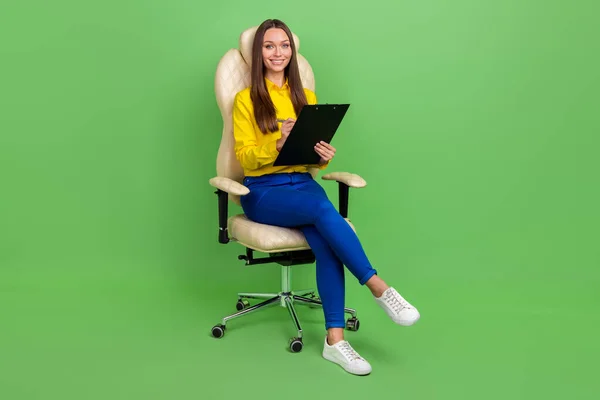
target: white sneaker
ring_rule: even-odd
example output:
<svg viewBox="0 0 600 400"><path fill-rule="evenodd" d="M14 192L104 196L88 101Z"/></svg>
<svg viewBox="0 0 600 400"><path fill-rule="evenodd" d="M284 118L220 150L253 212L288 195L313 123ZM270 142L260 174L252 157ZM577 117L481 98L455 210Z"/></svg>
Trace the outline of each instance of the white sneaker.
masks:
<svg viewBox="0 0 600 400"><path fill-rule="evenodd" d="M412 325L418 321L420 317L418 310L403 298L394 288L390 287L379 298L375 297L376 302L382 307L391 319L396 323L403 326L408 326Z"/></svg>
<svg viewBox="0 0 600 400"><path fill-rule="evenodd" d="M324 358L341 366L343 369L352 374L359 375L368 375L372 370L371 365L355 351L347 341L343 340L332 345L328 345L327 338L325 338L323 353Z"/></svg>

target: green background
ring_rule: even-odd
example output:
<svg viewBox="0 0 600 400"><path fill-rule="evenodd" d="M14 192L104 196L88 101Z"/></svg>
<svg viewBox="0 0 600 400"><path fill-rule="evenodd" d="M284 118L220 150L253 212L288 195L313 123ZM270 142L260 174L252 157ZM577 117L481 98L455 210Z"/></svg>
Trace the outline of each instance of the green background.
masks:
<svg viewBox="0 0 600 400"><path fill-rule="evenodd" d="M356 1L250 2L243 0L208 2L178 0L79 2L2 2L0 85L0 396L4 399L135 399L276 398L395 396L414 399L592 399L598 392L600 254L598 248L599 49L596 1ZM222 125L213 90L216 63L227 50L236 46L240 32L272 17L284 19L301 38L301 52L315 68L319 101L353 103L334 143L339 153L328 170L360 173L369 186L351 192L350 214L369 256L383 278L421 309L422 320L410 329L394 326L372 300L369 293L348 276L347 305L358 308L362 329L346 337L375 367L371 376L361 379L322 359L323 320L321 310L299 309L305 332L305 348L299 355L286 352L287 341L295 332L286 310L276 308L231 323L224 339L211 339L209 329L234 309L237 291L276 291L280 279L277 265L246 267L235 258L243 250L238 244L218 245L216 197L207 180L213 176ZM295 268L295 288L314 286L314 265ZM337 204L336 183L322 183Z"/></svg>

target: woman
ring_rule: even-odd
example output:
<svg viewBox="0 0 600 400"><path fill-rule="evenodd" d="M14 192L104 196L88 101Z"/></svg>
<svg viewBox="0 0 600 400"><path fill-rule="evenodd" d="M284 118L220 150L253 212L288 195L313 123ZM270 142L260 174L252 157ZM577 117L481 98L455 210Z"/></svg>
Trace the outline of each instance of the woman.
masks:
<svg viewBox="0 0 600 400"><path fill-rule="evenodd" d="M314 149L320 157L319 165L272 166L289 134L303 105L317 103L315 93L302 87L292 34L287 26L279 20L267 20L261 24L256 33L253 45L251 86L236 95L233 112L235 153L245 172L244 184L251 190L249 194L241 197L241 205L248 218L260 223L301 229L315 255L317 288L322 302L327 333L324 344L323 357L341 366L350 373L364 375L371 372L371 365L356 352L344 338L344 264L360 283L369 288L375 300L398 325L410 326L420 318L419 312L399 294L382 280L370 263L355 233L327 197L325 192L308 171L309 167L325 168L335 155L336 149L326 142L316 143Z"/></svg>

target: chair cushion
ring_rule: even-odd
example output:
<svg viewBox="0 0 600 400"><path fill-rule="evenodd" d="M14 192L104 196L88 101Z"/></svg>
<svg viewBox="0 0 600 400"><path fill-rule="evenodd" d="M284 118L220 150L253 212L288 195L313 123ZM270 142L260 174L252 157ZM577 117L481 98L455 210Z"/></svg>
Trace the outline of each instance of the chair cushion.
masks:
<svg viewBox="0 0 600 400"><path fill-rule="evenodd" d="M252 221L243 214L239 214L228 218L228 230L232 239L249 248L262 252L269 253L287 251L306 250L310 248L303 234L299 229L291 228L287 228L263 224ZM353 230L356 229L347 217L346 220Z"/></svg>

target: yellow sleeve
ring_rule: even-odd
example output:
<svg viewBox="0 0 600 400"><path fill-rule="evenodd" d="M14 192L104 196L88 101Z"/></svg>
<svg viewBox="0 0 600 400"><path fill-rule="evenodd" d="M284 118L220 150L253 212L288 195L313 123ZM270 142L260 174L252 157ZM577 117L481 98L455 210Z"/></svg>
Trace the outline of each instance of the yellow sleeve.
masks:
<svg viewBox="0 0 600 400"><path fill-rule="evenodd" d="M329 165L331 161L332 160L328 161L324 164L318 164L317 167L319 170L323 170L327 168Z"/></svg>
<svg viewBox="0 0 600 400"><path fill-rule="evenodd" d="M311 105L317 104L317 98L315 93L309 89L305 89L307 88L304 89L308 104Z"/></svg>
<svg viewBox="0 0 600 400"><path fill-rule="evenodd" d="M262 134L260 131L257 133L254 126L254 119L249 98L246 102L239 93L235 98L233 109L233 131L235 142L234 150L237 158L244 169L253 170L258 169L263 166L274 162L278 154L276 147L276 141L270 141L259 146L256 136L258 134Z"/></svg>

